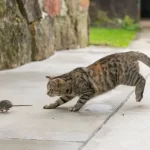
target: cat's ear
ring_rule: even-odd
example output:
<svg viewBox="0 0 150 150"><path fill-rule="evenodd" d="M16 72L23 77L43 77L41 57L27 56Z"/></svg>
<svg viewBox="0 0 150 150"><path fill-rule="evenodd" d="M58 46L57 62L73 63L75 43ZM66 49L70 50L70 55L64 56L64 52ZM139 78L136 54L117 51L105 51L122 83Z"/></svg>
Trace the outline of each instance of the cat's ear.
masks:
<svg viewBox="0 0 150 150"><path fill-rule="evenodd" d="M45 77L48 79L53 79L55 77L47 76Z"/></svg>
<svg viewBox="0 0 150 150"><path fill-rule="evenodd" d="M65 80L61 79L62 78L58 78L54 80L56 81L55 82L58 86L63 85L65 84Z"/></svg>

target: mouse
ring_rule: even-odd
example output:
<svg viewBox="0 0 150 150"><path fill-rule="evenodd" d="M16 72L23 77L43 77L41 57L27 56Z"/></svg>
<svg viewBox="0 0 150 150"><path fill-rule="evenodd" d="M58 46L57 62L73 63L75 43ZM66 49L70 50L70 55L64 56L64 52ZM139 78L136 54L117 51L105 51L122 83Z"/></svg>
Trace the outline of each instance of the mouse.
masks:
<svg viewBox="0 0 150 150"><path fill-rule="evenodd" d="M1 100L0 103L0 110L2 113L5 109L6 113L10 108L20 106L34 106L32 105L13 105L11 101L7 100Z"/></svg>

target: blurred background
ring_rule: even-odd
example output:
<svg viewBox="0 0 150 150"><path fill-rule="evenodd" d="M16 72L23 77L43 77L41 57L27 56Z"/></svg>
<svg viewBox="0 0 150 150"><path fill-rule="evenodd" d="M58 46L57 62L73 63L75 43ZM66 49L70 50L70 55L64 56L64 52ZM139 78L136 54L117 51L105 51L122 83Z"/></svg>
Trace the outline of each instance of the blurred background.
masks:
<svg viewBox="0 0 150 150"><path fill-rule="evenodd" d="M149 0L89 0L10 0L0 0L0 69L7 69L16 67L32 61L37 61L45 59L54 54L55 51L60 50L84 48L90 45L96 45L118 47L127 47L133 38L134 40L136 34L141 28L149 26L150 10Z"/></svg>

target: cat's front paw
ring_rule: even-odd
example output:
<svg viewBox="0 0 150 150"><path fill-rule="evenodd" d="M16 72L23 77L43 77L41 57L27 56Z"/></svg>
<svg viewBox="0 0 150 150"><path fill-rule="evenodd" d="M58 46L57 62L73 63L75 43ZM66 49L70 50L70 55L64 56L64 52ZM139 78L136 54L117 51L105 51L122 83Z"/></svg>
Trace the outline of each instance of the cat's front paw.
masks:
<svg viewBox="0 0 150 150"><path fill-rule="evenodd" d="M45 105L44 104L43 109L49 109L49 105Z"/></svg>
<svg viewBox="0 0 150 150"><path fill-rule="evenodd" d="M75 107L71 107L67 109L71 112L75 112L79 110L80 109L78 109Z"/></svg>
<svg viewBox="0 0 150 150"><path fill-rule="evenodd" d="M52 106L54 105L45 105L44 104L43 109L53 109L56 108Z"/></svg>

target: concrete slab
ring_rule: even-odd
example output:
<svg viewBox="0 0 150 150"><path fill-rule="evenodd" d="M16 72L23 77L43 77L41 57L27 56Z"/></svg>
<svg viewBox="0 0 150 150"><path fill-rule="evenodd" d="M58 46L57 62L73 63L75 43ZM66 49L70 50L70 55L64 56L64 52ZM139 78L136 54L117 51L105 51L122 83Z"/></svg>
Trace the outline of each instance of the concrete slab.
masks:
<svg viewBox="0 0 150 150"><path fill-rule="evenodd" d="M110 150L108 149L115 150L134 150L132 149L141 150L149 150L150 148L150 141L149 143L150 135L150 118L149 120L150 112L149 90L150 88L150 76L146 85L146 86L144 94L144 97L141 103L136 103L134 94L130 97L126 104L119 110L117 114L112 117L103 127L92 139L83 149L84 150L100 150L98 149L105 150Z"/></svg>
<svg viewBox="0 0 150 150"><path fill-rule="evenodd" d="M86 141L99 127L109 117L116 111L122 102L126 100L127 96L133 91L133 88L121 86L110 92L94 99L85 105L81 111L74 113L72 113L67 110L69 106L72 106L76 101L76 99L65 105L57 109L53 110L43 110L42 106L55 100L57 98L49 98L46 94L46 85L47 81L45 77L47 75L58 75L65 72L69 71L79 66L86 66L92 63L98 59L102 57L111 53L125 51L125 49L97 48L99 47L87 47L89 48L73 51L65 51L57 52L55 55L48 59L43 61L30 63L12 70L2 71L0 73L0 99L7 99L11 100L15 104L33 104L33 107L15 107L11 109L7 114L1 113L0 114L1 121L0 126L0 146L6 148L3 150L10 150L11 143L15 142L18 146L18 150L21 146L28 145L28 150L32 150L36 144L36 140L40 140L47 143L45 147L43 143L43 149L45 150L49 147L52 147L52 150L58 149L58 145L60 144L60 147L69 147L71 143L75 144L76 150L80 145L81 143ZM11 139L16 139L16 141L11 141ZM37 144L38 149L40 144ZM20 140L25 140L21 142ZM59 144L56 142L59 141Z"/></svg>
<svg viewBox="0 0 150 150"><path fill-rule="evenodd" d="M149 143L150 135L150 119L149 121L150 109L149 93L150 85L150 68L149 68L144 65L140 63L141 74L148 77L145 89L143 100L139 103L138 104L135 100L135 94L133 93L125 104L117 113L113 115L107 123L103 125L103 126L99 132L92 137L86 144L82 149L83 150L135 150L133 149L140 150L149 150L150 148L150 141ZM129 50L141 51L142 52L146 54L150 57L150 53L149 49L150 47L150 43L148 42L150 37L150 31L146 30L144 30L144 32L139 33L139 38L132 42L129 48Z"/></svg>
<svg viewBox="0 0 150 150"><path fill-rule="evenodd" d="M72 113L68 112L66 105L54 110L44 110L39 106L35 103L33 108L29 107L30 108L12 108L8 114L0 114L1 118L3 121L0 126L0 139L12 138L27 139L49 140L76 141L85 141L100 124L110 115L115 111L120 104L133 89L121 87L112 92L108 95L97 98L92 101L88 103L84 107L81 111L76 113ZM43 100L44 103L49 101ZM71 102L68 106L71 106ZM124 94L124 97L121 95ZM37 101L39 100L37 97Z"/></svg>

